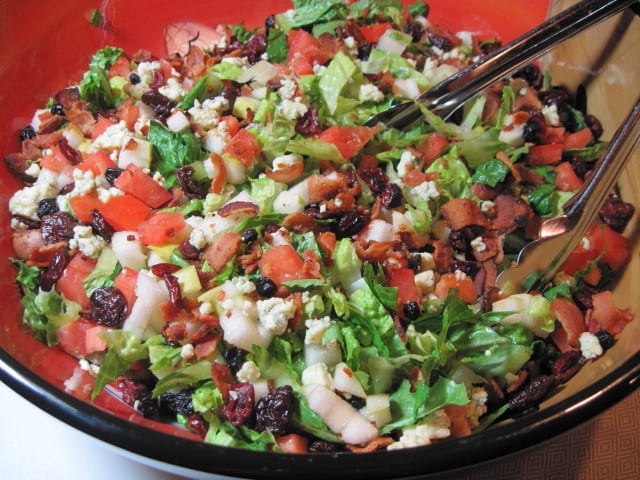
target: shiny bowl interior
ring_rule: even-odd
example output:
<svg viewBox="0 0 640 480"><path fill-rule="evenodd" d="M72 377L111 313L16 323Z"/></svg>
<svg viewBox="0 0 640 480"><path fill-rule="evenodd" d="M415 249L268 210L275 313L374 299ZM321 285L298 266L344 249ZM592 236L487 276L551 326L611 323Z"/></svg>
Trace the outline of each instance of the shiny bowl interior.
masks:
<svg viewBox="0 0 640 480"><path fill-rule="evenodd" d="M600 358L586 367L536 412L472 436L408 450L357 455L287 455L269 454L204 445L189 433L172 426L146 420L105 392L92 403L86 397L66 394L64 383L79 365L60 350L45 348L20 327L20 298L13 281L14 271L6 258L13 255L7 201L19 185L4 169L0 169L0 251L4 259L0 264L0 290L3 300L3 314L0 318L0 379L33 403L72 426L159 467L183 473L214 474L238 477L325 477L340 473L371 478L405 477L447 471L495 459L543 441L597 415L636 388L640 374L640 308L634 286L640 283L640 242L638 213L631 221L625 233L632 238L632 257L615 290L617 304L631 309L637 317L621 334L616 345ZM267 15L289 8L289 0L258 2L250 0L173 2L169 4L139 0L102 2L101 8L109 23L101 29L90 26L85 16L99 4L68 2L0 2L0 101L5 118L0 137L0 153L18 150L17 132L30 121L32 110L45 103L51 93L79 80L93 51L105 45L118 45L133 53L142 47L163 56L163 26L180 20L195 20L207 23L244 23L256 27ZM640 20L628 11L553 52L544 59L553 72L554 83L587 86L589 110L600 118L605 128L604 138L609 138L638 96L640 53L637 47L640 36ZM543 20L549 11L555 12L572 2L564 1L530 0L445 1L431 0L431 21L451 28L473 30L507 41ZM619 181L622 198L640 207L640 151Z"/></svg>

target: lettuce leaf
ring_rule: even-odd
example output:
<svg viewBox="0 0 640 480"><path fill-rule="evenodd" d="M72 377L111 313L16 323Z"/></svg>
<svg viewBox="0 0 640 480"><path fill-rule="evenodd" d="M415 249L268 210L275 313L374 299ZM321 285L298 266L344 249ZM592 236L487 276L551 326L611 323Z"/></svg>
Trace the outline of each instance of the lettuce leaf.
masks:
<svg viewBox="0 0 640 480"><path fill-rule="evenodd" d="M345 86L351 81L358 70L358 68L350 58L339 50L329 64L326 70L320 75L319 86L321 94L328 109L329 113L334 114L338 106L338 99Z"/></svg>
<svg viewBox="0 0 640 480"><path fill-rule="evenodd" d="M82 99L88 101L93 111L104 111L116 107L116 99L111 89L108 78L108 73L109 69L117 59L123 54L123 50L119 48L109 46L97 51L92 57L89 66L89 70L85 72L79 86L80 95Z"/></svg>
<svg viewBox="0 0 640 480"><path fill-rule="evenodd" d="M158 122L151 121L148 139L154 146L158 154L158 158L154 158L153 164L153 168L161 173L165 179L165 187L169 187L177 185L175 170L180 167L187 165L197 160L201 160L203 156L199 140L192 131L180 133L174 132L166 128Z"/></svg>

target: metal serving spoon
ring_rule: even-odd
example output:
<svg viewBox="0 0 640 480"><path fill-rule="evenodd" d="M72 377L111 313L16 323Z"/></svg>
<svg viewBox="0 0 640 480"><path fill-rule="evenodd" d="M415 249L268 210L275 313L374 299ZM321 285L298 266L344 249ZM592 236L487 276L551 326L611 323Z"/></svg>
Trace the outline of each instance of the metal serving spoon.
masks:
<svg viewBox="0 0 640 480"><path fill-rule="evenodd" d="M415 104L419 102L446 120L461 106L467 101L501 79L541 56L545 53L573 36L631 6L635 11L640 4L635 0L585 0L565 10L477 62L462 70L425 92L414 101L405 102L394 106L373 116L365 123L369 126L380 125L387 128L401 128L406 127L421 116L420 108Z"/></svg>
<svg viewBox="0 0 640 480"><path fill-rule="evenodd" d="M617 131L583 187L563 206L564 215L543 221L538 239L526 245L518 255L517 265L503 271L497 278L496 285L505 295L544 287L550 281L569 255L581 240L584 234L596 218L601 206L627 164L634 151L640 143L640 98Z"/></svg>

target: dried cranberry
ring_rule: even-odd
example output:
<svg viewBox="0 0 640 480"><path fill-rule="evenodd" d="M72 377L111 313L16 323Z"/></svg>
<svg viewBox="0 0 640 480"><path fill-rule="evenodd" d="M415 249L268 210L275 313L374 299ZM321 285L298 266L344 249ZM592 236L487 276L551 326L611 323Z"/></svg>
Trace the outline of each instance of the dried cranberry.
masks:
<svg viewBox="0 0 640 480"><path fill-rule="evenodd" d="M236 82L229 80L224 80L223 82L224 86L221 93L222 96L228 100L229 106L228 111L231 112L233 108L236 98L240 95L240 91L241 85Z"/></svg>
<svg viewBox="0 0 640 480"><path fill-rule="evenodd" d="M58 141L58 146L60 151L67 160L69 160L72 165L76 165L82 162L83 158L81 153L70 145L65 137L63 137Z"/></svg>
<svg viewBox="0 0 640 480"><path fill-rule="evenodd" d="M603 128L601 122L594 116L589 114L584 117L585 123L591 131L594 140L599 140L603 133Z"/></svg>
<svg viewBox="0 0 640 480"><path fill-rule="evenodd" d="M238 372L244 363L247 353L248 352L244 350L236 347L229 347L224 353L224 358L229 368L234 375Z"/></svg>
<svg viewBox="0 0 640 480"><path fill-rule="evenodd" d="M532 88L537 89L541 88L543 80L543 76L541 71L539 67L533 63L527 65L514 74L514 77L523 78Z"/></svg>
<svg viewBox="0 0 640 480"><path fill-rule="evenodd" d="M615 341L614 336L605 330L598 330L595 334L602 348L606 350L613 346Z"/></svg>
<svg viewBox="0 0 640 480"><path fill-rule="evenodd" d="M33 138L36 136L36 132L34 129L31 125L26 126L20 130L19 135L19 140L22 141Z"/></svg>
<svg viewBox="0 0 640 480"><path fill-rule="evenodd" d="M553 386L555 382L554 377L550 375L540 375L532 380L514 394L508 401L509 409L514 412L524 411L537 406L544 398Z"/></svg>
<svg viewBox="0 0 640 480"><path fill-rule="evenodd" d="M397 185L393 183L388 183L383 189L380 195L381 202L384 207L389 209L398 207L401 205L403 196L401 188Z"/></svg>
<svg viewBox="0 0 640 480"><path fill-rule="evenodd" d="M475 276L481 268L477 263L468 261L461 261L457 260L452 262L449 268L450 272L460 271L471 277L475 277Z"/></svg>
<svg viewBox="0 0 640 480"><path fill-rule="evenodd" d="M373 48L373 44L366 42L359 45L357 51L357 55L358 59L364 61L368 60L370 55Z"/></svg>
<svg viewBox="0 0 640 480"><path fill-rule="evenodd" d="M77 224L77 220L71 215L65 212L59 211L42 217L41 222L41 230L43 239L45 244L48 245L68 240L74 237L74 228Z"/></svg>
<svg viewBox="0 0 640 480"><path fill-rule="evenodd" d="M102 215L97 209L93 209L91 212L92 221L91 222L92 230L95 234L99 235L109 242L116 230L106 221Z"/></svg>
<svg viewBox="0 0 640 480"><path fill-rule="evenodd" d="M585 160L576 152L567 151L569 152L563 152L563 160L569 161L574 171L580 178L584 179L586 175L594 166L594 162L589 162Z"/></svg>
<svg viewBox="0 0 640 480"><path fill-rule="evenodd" d="M466 252L469 247L469 243L465 234L463 230L451 230L448 237L448 242L455 251L460 252Z"/></svg>
<svg viewBox="0 0 640 480"><path fill-rule="evenodd" d="M191 413L187 418L186 424L189 430L194 432L203 437L206 435L209 427L208 422L198 413Z"/></svg>
<svg viewBox="0 0 640 480"><path fill-rule="evenodd" d="M315 135L320 132L321 128L319 120L318 112L316 107L312 105L309 108L306 113L301 116L297 121L295 127L295 131L299 134L305 136Z"/></svg>
<svg viewBox="0 0 640 480"><path fill-rule="evenodd" d="M246 244L252 243L258 239L258 234L256 230L252 228L246 230L242 232L241 237L242 242Z"/></svg>
<svg viewBox="0 0 640 480"><path fill-rule="evenodd" d="M204 187L198 184L194 177L195 169L191 166L188 165L175 169L176 178L181 189L188 198L204 198L207 194L207 189Z"/></svg>
<svg viewBox="0 0 640 480"><path fill-rule="evenodd" d="M338 238L346 238L355 235L363 229L366 223L365 217L361 214L355 211L349 211L339 219L336 223L332 225L332 229Z"/></svg>
<svg viewBox="0 0 640 480"><path fill-rule="evenodd" d="M453 48L453 44L450 39L445 36L442 36L430 31L427 33L427 38L430 44L436 47L445 52L449 51Z"/></svg>
<svg viewBox="0 0 640 480"><path fill-rule="evenodd" d="M155 116L162 119L166 118L170 115L172 110L177 105L174 101L162 94L156 90L147 90L141 97L142 102L152 108Z"/></svg>
<svg viewBox="0 0 640 480"><path fill-rule="evenodd" d="M408 320L414 320L419 317L420 313L420 308L417 302L413 301L409 301L403 304L403 313L404 317Z"/></svg>
<svg viewBox="0 0 640 480"><path fill-rule="evenodd" d="M573 293L572 297L576 304L584 311L585 311L593 307L592 297L593 293L590 289L586 288L581 288Z"/></svg>
<svg viewBox="0 0 640 480"><path fill-rule="evenodd" d="M386 174L383 169L379 168L361 168L363 169L358 169L357 173L364 182L368 185L372 192L376 195L380 195L388 183L388 178Z"/></svg>
<svg viewBox="0 0 640 480"><path fill-rule="evenodd" d="M274 15L270 15L266 17L265 22L265 29L267 34L270 29L275 27L276 25L276 20Z"/></svg>
<svg viewBox="0 0 640 480"><path fill-rule="evenodd" d="M353 396L345 397L345 399L354 409L359 410L363 408L366 404L366 400L363 398L355 396L351 395Z"/></svg>
<svg viewBox="0 0 640 480"><path fill-rule="evenodd" d="M169 293L169 299L171 304L174 308L178 309L182 307L182 296L178 279L176 276L167 274L167 275L162 276Z"/></svg>
<svg viewBox="0 0 640 480"><path fill-rule="evenodd" d="M635 210L633 205L624 201L616 195L612 194L608 196L600 210L599 215L602 221L615 231L622 232L633 215Z"/></svg>
<svg viewBox="0 0 640 480"><path fill-rule="evenodd" d="M277 388L271 393L261 398L256 405L256 422L255 429L258 431L268 430L277 436L283 435L289 432L291 427L291 421L293 417L295 401L293 390L291 386L286 385Z"/></svg>
<svg viewBox="0 0 640 480"><path fill-rule="evenodd" d="M414 21L413 22L409 22L404 26L403 31L411 35L413 42L419 42L421 38L425 31L424 26L420 22Z"/></svg>
<svg viewBox="0 0 640 480"><path fill-rule="evenodd" d="M223 407L224 416L229 420L232 425L237 426L243 425L250 421L253 415L254 403L254 392L253 385L249 382L243 382L235 384L229 386L229 397Z"/></svg>
<svg viewBox="0 0 640 480"><path fill-rule="evenodd" d="M64 108L62 104L58 103L54 103L51 107L49 112L53 115L57 115L64 116L65 114Z"/></svg>
<svg viewBox="0 0 640 480"><path fill-rule="evenodd" d="M261 33L256 33L250 37L248 41L243 45L242 50L243 55L246 56L251 63L255 63L261 58L262 54L266 51L267 43L267 39L265 35Z"/></svg>
<svg viewBox="0 0 640 480"><path fill-rule="evenodd" d="M200 255L200 250L189 242L188 240L184 240L179 246L179 250L181 254L184 259L194 261L199 259Z"/></svg>
<svg viewBox="0 0 640 480"><path fill-rule="evenodd" d="M95 322L99 324L114 328L118 328L122 326L126 317L128 310L127 300L123 293L117 288L112 286L96 288L90 296L90 318Z"/></svg>
<svg viewBox="0 0 640 480"><path fill-rule="evenodd" d="M315 440L309 443L308 452L313 453L330 453L336 451L336 444L323 440Z"/></svg>
<svg viewBox="0 0 640 480"><path fill-rule="evenodd" d="M546 128L545 120L543 114L537 110L533 110L529 113L529 117L523 128L523 137L525 141L538 144L542 142L542 135Z"/></svg>
<svg viewBox="0 0 640 480"><path fill-rule="evenodd" d="M263 297L268 298L272 297L277 291L277 286L273 280L268 277L264 276L258 276L254 281L256 288L258 294Z"/></svg>
<svg viewBox="0 0 640 480"><path fill-rule="evenodd" d="M416 272L416 273L420 271L422 263L422 256L418 254L411 254L413 255L409 255L407 259L409 268Z"/></svg>
<svg viewBox="0 0 640 480"><path fill-rule="evenodd" d="M114 168L107 168L105 171L105 178L110 185L113 186L115 181L120 175L124 169L117 167Z"/></svg>
<svg viewBox="0 0 640 480"><path fill-rule="evenodd" d="M129 75L129 80L132 86L140 83L141 79L139 76L136 72L131 72Z"/></svg>
<svg viewBox="0 0 640 480"><path fill-rule="evenodd" d="M553 360L551 363L551 371L557 383L563 383L567 381L581 369L582 365L581 361L582 359L580 352L576 350L569 350Z"/></svg>
<svg viewBox="0 0 640 480"><path fill-rule="evenodd" d="M39 279L41 290L47 291L51 291L55 283L62 275L69 261L69 257L65 249L59 249L54 254L50 261L48 266L41 274Z"/></svg>
<svg viewBox="0 0 640 480"><path fill-rule="evenodd" d="M39 201L37 211L37 217L41 218L47 215L50 215L59 211L59 207L55 198L47 198Z"/></svg>
<svg viewBox="0 0 640 480"><path fill-rule="evenodd" d="M176 392L166 391L159 396L159 408L162 413L173 415L179 415L177 414L188 416L194 413L194 409L192 399L192 390L187 389Z"/></svg>
<svg viewBox="0 0 640 480"><path fill-rule="evenodd" d="M501 48L502 45L501 42L494 40L491 40L480 43L479 48L480 52L484 55L489 55L497 50Z"/></svg>
<svg viewBox="0 0 640 480"><path fill-rule="evenodd" d="M163 278L164 276L173 274L178 271L181 267L177 265L170 263L157 263L150 267L151 272L157 277Z"/></svg>
<svg viewBox="0 0 640 480"><path fill-rule="evenodd" d="M549 90L539 92L539 98L543 104L548 106L553 105L557 107L562 107L567 104L571 104L571 95L565 87L558 86L554 86Z"/></svg>
<svg viewBox="0 0 640 480"><path fill-rule="evenodd" d="M130 379L120 378L116 384L122 394L122 399L126 404L136 408L145 418L154 418L158 416L158 405L155 399L153 399L152 395L145 384Z"/></svg>

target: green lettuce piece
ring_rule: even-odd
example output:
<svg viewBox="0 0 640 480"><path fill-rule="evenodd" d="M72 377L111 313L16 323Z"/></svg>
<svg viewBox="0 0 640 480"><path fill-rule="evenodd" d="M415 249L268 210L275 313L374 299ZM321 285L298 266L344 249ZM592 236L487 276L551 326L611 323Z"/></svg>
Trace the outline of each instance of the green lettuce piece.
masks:
<svg viewBox="0 0 640 480"><path fill-rule="evenodd" d="M500 151L507 149L508 145L497 138L499 138L500 130L496 128L492 128L485 131L478 132L475 130L469 133L465 134L465 138L457 145L461 156L465 159L468 166L473 169L477 168L485 162L495 158L496 154Z"/></svg>
<svg viewBox="0 0 640 480"><path fill-rule="evenodd" d="M603 153L606 148L608 144L607 142L598 142L593 145L581 148L575 149L568 149L567 152L568 153L577 155L582 160L590 162L598 160Z"/></svg>
<svg viewBox="0 0 640 480"><path fill-rule="evenodd" d="M251 189L250 193L252 198L256 201L262 213L267 214L273 213L273 203L278 194L286 189L286 185L275 181L265 176L261 178L250 179Z"/></svg>
<svg viewBox="0 0 640 480"><path fill-rule="evenodd" d="M218 63L209 69L209 72L216 77L221 80L229 80L236 81L243 71L241 67L230 62L223 61Z"/></svg>
<svg viewBox="0 0 640 480"><path fill-rule="evenodd" d="M275 438L269 430L258 432L250 428L243 425L236 427L226 420L224 421L214 414L209 414L204 416L210 425L204 440L207 443L223 446L241 448L257 451L271 451L277 447Z"/></svg>
<svg viewBox="0 0 640 480"><path fill-rule="evenodd" d="M29 328L37 339L49 345L55 344L57 340L55 336L55 330L48 322L46 315L36 305L34 301L39 289L39 280L40 270L36 267L29 266L22 260L15 258L9 258L9 260L18 270L16 277L16 281L20 288L22 293L21 302L23 309L22 323Z"/></svg>
<svg viewBox="0 0 640 480"><path fill-rule="evenodd" d="M107 384L115 380L131 367L136 362L148 358L148 354L149 345L163 340L161 337L152 337L144 343L139 340L132 332L114 329L109 329L99 334L107 343L108 349L103 363L101 366L92 391L92 399L94 399Z"/></svg>
<svg viewBox="0 0 640 480"><path fill-rule="evenodd" d="M413 387L407 379L403 380L400 386L390 397L391 409L393 421L381 428L380 433L384 435L396 429L412 425L422 418L447 405L466 405L469 401L465 385L456 383L444 377L440 377L430 388L425 382L418 382Z"/></svg>
<svg viewBox="0 0 640 480"><path fill-rule="evenodd" d="M407 6L407 11L414 17L419 15L427 17L429 11L429 7L424 1L420 0Z"/></svg>
<svg viewBox="0 0 640 480"><path fill-rule="evenodd" d="M81 310L81 306L73 301L67 299L62 295L53 289L48 292L40 290L34 299L34 304L36 308L46 316L48 322L52 327L57 328L62 326L78 318Z"/></svg>
<svg viewBox="0 0 640 480"><path fill-rule="evenodd" d="M480 183L494 187L505 179L511 169L502 161L496 159L492 159L480 165L472 175L471 180L474 183Z"/></svg>
<svg viewBox="0 0 640 480"><path fill-rule="evenodd" d="M297 405L293 417L293 423L296 427L317 437L324 440L336 443L341 443L340 438L328 428L319 415L309 407L308 402L304 395L296 395Z"/></svg>
<svg viewBox="0 0 640 480"><path fill-rule="evenodd" d="M152 393L153 397L157 397L166 391L175 389L180 390L190 387L193 387L206 380L211 378L211 363L206 360L202 360L195 363L187 364L160 379L154 388Z"/></svg>
<svg viewBox="0 0 640 480"><path fill-rule="evenodd" d="M177 185L175 173L176 169L202 159L203 155L199 140L192 131L180 133L173 132L158 122L152 121L150 126L148 139L154 146L158 154L158 158L154 158L153 164L153 168L161 173L165 179L165 187L169 187Z"/></svg>
<svg viewBox="0 0 640 480"><path fill-rule="evenodd" d="M177 106L177 108L187 110L193 107L195 100L203 101L207 97L209 82L209 78L206 76L200 78L192 88L185 96L181 102Z"/></svg>
<svg viewBox="0 0 640 480"><path fill-rule="evenodd" d="M116 277L122 269L114 252L109 246L102 249L102 250L97 260L96 266L82 282L84 288L88 296L91 296L94 290L103 287L112 286Z"/></svg>
<svg viewBox="0 0 640 480"><path fill-rule="evenodd" d="M320 91L330 113L335 113L338 105L338 98L348 82L352 80L358 69L354 62L346 55L339 50L329 64L326 70L320 75L319 86Z"/></svg>
<svg viewBox="0 0 640 480"><path fill-rule="evenodd" d="M348 238L339 240L334 248L332 255L333 266L332 271L332 278L336 278L340 282L347 293L354 291L361 283L362 276L361 272L362 262L359 258L352 243Z"/></svg>
<svg viewBox="0 0 640 480"><path fill-rule="evenodd" d="M383 306L394 311L397 307L398 287L385 287L386 280L381 268L376 272L374 272L374 268L370 263L366 263L364 269L364 279L372 292Z"/></svg>
<svg viewBox="0 0 640 480"><path fill-rule="evenodd" d="M514 91L509 85L503 86L501 103L497 113L496 128L503 128L506 116L512 112L514 108L516 100L516 96Z"/></svg>
<svg viewBox="0 0 640 480"><path fill-rule="evenodd" d="M448 200L456 198L473 198L470 190L472 183L470 174L465 164L461 159L458 154L457 146L453 146L449 152L442 157L437 162L433 162L427 169L427 173L438 173L438 177L436 184L440 193L440 201L443 203Z"/></svg>
<svg viewBox="0 0 640 480"><path fill-rule="evenodd" d="M258 29L248 30L243 23L228 25L231 31L232 35L236 37L237 40L241 43L246 43L254 34L258 32Z"/></svg>
<svg viewBox="0 0 640 480"><path fill-rule="evenodd" d="M108 73L109 69L117 59L123 54L123 50L119 48L109 46L97 51L92 57L89 66L89 70L85 72L79 86L80 97L90 103L90 108L94 111L102 111L107 110L116 106L116 99L113 94L108 79Z"/></svg>
<svg viewBox="0 0 640 480"><path fill-rule="evenodd" d="M192 401L195 412L204 413L221 408L224 404L224 400L222 394L212 382L206 382L195 390L192 395Z"/></svg>
<svg viewBox="0 0 640 480"><path fill-rule="evenodd" d="M414 66L402 56L395 53L384 50L373 48L367 61L361 63L361 69L364 74L374 74L381 73L388 71L396 78L408 79L409 78L414 79L420 88L425 89L432 86L425 76L421 73L415 70Z"/></svg>
<svg viewBox="0 0 640 480"><path fill-rule="evenodd" d="M270 61L274 63L283 63L286 61L288 54L288 47L287 36L285 32L278 28L271 28L268 33L266 52Z"/></svg>
<svg viewBox="0 0 640 480"><path fill-rule="evenodd" d="M339 18L346 18L346 6L342 0L319 0L315 1L293 0L294 11L290 14L284 13L276 16L279 26L288 32L291 29L298 28L312 24L330 21Z"/></svg>

